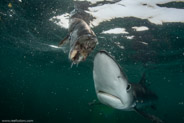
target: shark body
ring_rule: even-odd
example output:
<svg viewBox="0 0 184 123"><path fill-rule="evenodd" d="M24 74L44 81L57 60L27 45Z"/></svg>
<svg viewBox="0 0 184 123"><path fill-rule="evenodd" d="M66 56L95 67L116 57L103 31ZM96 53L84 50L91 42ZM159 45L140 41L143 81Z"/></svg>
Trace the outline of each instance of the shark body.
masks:
<svg viewBox="0 0 184 123"><path fill-rule="evenodd" d="M140 109L147 102L149 102L153 100L157 100L157 96L151 91L144 86L145 77L145 73L142 78L140 82L136 84L134 83L130 83L127 78L125 74L120 66L106 51L102 51L98 52L94 59L93 76L96 94L98 99L101 103L109 106L116 109L127 111L135 111L137 112L146 118L149 119L154 122L161 123L162 121L157 117L153 115L144 112L138 109Z"/></svg>

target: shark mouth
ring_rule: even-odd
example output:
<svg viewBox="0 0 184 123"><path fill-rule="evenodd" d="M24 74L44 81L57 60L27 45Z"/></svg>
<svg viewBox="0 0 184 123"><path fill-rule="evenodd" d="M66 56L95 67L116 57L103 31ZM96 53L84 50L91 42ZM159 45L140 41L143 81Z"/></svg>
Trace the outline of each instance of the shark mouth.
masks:
<svg viewBox="0 0 184 123"><path fill-rule="evenodd" d="M98 91L97 94L97 96L101 103L102 103L111 107L117 108L118 109L122 109L124 107L124 103L120 100L120 98L116 96L109 93L107 93L103 91Z"/></svg>
<svg viewBox="0 0 184 123"><path fill-rule="evenodd" d="M106 96L113 99L113 100L117 100L121 101L119 97L116 96L109 93L107 93L103 91L98 91L97 94L100 95Z"/></svg>

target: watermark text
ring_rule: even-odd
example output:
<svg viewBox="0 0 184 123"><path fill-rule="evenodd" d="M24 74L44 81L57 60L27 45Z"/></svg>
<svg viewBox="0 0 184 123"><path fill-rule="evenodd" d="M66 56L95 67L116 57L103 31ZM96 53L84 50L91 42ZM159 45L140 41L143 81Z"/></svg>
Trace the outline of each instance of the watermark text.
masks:
<svg viewBox="0 0 184 123"><path fill-rule="evenodd" d="M11 120L2 120L2 123L33 123L35 121L33 120L26 120L18 119L15 119Z"/></svg>

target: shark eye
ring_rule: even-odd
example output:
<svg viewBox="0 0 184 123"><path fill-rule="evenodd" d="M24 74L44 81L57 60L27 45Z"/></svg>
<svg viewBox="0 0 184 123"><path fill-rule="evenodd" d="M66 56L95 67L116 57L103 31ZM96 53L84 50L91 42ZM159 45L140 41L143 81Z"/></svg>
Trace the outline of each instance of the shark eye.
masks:
<svg viewBox="0 0 184 123"><path fill-rule="evenodd" d="M127 92L131 89L131 85L129 84L128 84L126 89L127 91Z"/></svg>

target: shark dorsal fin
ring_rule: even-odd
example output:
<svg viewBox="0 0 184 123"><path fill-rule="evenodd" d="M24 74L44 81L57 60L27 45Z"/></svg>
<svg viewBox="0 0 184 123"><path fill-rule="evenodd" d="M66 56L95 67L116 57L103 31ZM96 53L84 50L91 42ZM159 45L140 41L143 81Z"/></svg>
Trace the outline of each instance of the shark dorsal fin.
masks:
<svg viewBox="0 0 184 123"><path fill-rule="evenodd" d="M146 75L145 72L144 72L139 82L139 84L142 84L140 85L145 86L146 84L146 77L145 79Z"/></svg>

